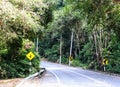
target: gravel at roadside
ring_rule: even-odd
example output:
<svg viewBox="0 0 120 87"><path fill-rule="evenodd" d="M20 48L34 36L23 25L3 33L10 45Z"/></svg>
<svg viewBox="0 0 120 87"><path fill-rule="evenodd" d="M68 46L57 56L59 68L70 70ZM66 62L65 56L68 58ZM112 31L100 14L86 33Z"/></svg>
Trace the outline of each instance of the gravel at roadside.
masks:
<svg viewBox="0 0 120 87"><path fill-rule="evenodd" d="M14 79L10 79L4 80L0 80L0 87L14 87L20 82L24 79L22 78L16 78Z"/></svg>

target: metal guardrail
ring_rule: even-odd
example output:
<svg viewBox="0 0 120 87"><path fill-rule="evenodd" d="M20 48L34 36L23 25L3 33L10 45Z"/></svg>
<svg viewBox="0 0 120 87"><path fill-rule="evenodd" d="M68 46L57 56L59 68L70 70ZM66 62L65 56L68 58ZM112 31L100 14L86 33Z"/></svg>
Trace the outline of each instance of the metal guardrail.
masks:
<svg viewBox="0 0 120 87"><path fill-rule="evenodd" d="M41 68L40 71L34 74L27 77L19 83L16 87L21 87L23 83L26 83L24 82L30 79L32 79L36 77L40 78L45 74L46 70L45 68Z"/></svg>
<svg viewBox="0 0 120 87"><path fill-rule="evenodd" d="M38 78L42 77L42 76L46 71L46 69L45 68L41 68L39 72L36 73L25 78L26 80L29 79L36 77L40 77Z"/></svg>

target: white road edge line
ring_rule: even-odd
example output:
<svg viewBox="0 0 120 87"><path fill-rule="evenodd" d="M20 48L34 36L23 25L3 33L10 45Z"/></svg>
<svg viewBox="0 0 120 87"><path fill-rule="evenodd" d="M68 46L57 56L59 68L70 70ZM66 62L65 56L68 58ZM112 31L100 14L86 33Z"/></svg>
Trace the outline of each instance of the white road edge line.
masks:
<svg viewBox="0 0 120 87"><path fill-rule="evenodd" d="M49 72L50 72L56 77L59 87L61 87L61 83L59 78L54 72L49 70Z"/></svg>

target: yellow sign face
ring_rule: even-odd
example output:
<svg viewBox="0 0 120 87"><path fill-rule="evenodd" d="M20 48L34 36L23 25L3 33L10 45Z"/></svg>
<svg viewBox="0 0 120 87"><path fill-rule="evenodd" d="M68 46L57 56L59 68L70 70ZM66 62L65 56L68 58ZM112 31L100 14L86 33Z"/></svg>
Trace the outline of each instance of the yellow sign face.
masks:
<svg viewBox="0 0 120 87"><path fill-rule="evenodd" d="M108 65L108 59L104 58L102 62L104 66L105 65Z"/></svg>
<svg viewBox="0 0 120 87"><path fill-rule="evenodd" d="M31 52L30 52L25 56L30 60L31 60L36 56Z"/></svg>
<svg viewBox="0 0 120 87"><path fill-rule="evenodd" d="M70 55L69 60L72 61L73 59L72 55L71 57Z"/></svg>

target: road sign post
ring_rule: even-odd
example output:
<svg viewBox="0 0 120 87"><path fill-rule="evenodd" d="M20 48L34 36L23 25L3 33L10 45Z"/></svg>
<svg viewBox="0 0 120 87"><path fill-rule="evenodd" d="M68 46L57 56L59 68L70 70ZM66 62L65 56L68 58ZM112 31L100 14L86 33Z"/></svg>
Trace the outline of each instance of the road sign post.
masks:
<svg viewBox="0 0 120 87"><path fill-rule="evenodd" d="M26 56L30 61L29 66L30 64L29 72L33 71L32 70L31 66L32 66L31 60L36 56L31 52L29 52Z"/></svg>
<svg viewBox="0 0 120 87"><path fill-rule="evenodd" d="M106 71L106 67L104 66L108 65L108 59L106 58L104 58L102 62L102 63L104 67L103 66L104 69L102 70Z"/></svg>
<svg viewBox="0 0 120 87"><path fill-rule="evenodd" d="M31 60L29 64L30 65L29 72L33 71L32 70L31 66L32 66Z"/></svg>
<svg viewBox="0 0 120 87"><path fill-rule="evenodd" d="M106 71L106 68L104 64L104 71Z"/></svg>

